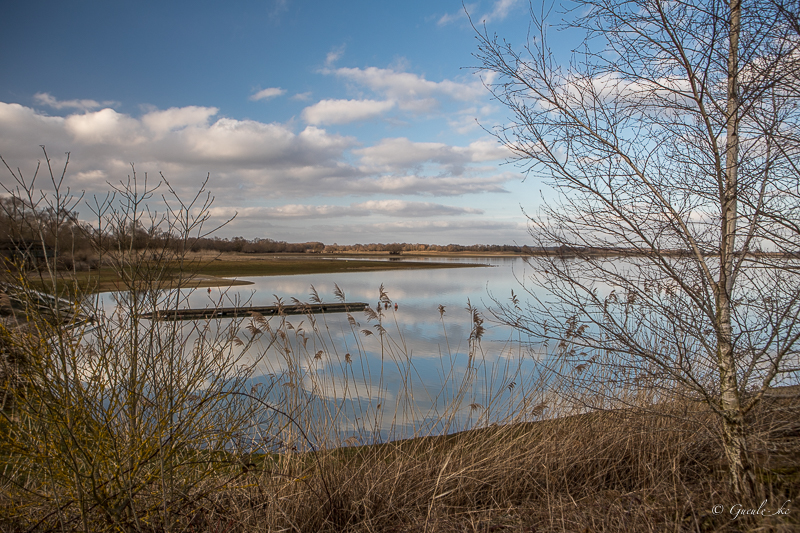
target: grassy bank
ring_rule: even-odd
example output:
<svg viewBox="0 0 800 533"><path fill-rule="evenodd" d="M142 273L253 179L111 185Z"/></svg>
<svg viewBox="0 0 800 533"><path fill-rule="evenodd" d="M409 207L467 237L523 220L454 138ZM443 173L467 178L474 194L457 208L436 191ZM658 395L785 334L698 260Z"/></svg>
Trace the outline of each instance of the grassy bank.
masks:
<svg viewBox="0 0 800 533"><path fill-rule="evenodd" d="M179 486L196 496L183 499L165 522L158 485L136 497L130 520L138 513L142 531L242 532L259 531L340 532L540 532L797 531L800 525L793 502L800 493L800 445L786 435L800 426L798 403L768 403L754 415L750 446L757 452L760 495L752 501L742 501L726 489L724 463L712 417L697 405L677 403L645 410L633 409L581 415L539 422L482 428L447 436L424 437L371 446L355 446L302 453L220 454L215 458L191 456L196 471L214 472L196 483L191 472ZM38 523L48 530L57 524L51 507L39 507L32 496L11 489L0 497L0 527L5 531L27 531ZM756 508L766 499L765 515L736 517L730 510ZM99 515L91 514L91 530L116 529ZM79 526L74 506L63 511L68 525ZM776 514L788 502L788 514Z"/></svg>
<svg viewBox="0 0 800 533"><path fill-rule="evenodd" d="M165 269L166 275L161 276L161 289L179 285L183 287L212 287L251 284L234 278L264 276L275 276L309 274L327 274L361 272L422 269L481 267L486 266L478 263L464 263L393 261L361 259L333 258L316 255L280 254L224 254L197 253L189 254L183 263L171 262L154 262L153 266ZM101 292L119 290L124 288L118 269L111 267L102 267L98 270L83 272L60 271L61 280L76 283L83 292ZM48 282L42 273L30 275L31 280L38 288L48 290ZM139 266L145 273L149 267L146 261Z"/></svg>
<svg viewBox="0 0 800 533"><path fill-rule="evenodd" d="M479 264L400 261L383 261L379 260L331 258L318 256L296 256L298 255L249 257L223 255L210 260L202 258L189 259L188 270L197 274L230 277L291 275L296 274L324 274L354 272L446 268L456 268L486 266Z"/></svg>

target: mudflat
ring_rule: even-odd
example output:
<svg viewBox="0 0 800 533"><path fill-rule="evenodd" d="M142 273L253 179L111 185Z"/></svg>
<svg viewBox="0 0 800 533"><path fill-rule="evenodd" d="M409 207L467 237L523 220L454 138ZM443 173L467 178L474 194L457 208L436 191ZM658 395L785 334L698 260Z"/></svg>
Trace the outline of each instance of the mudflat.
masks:
<svg viewBox="0 0 800 533"><path fill-rule="evenodd" d="M349 272L412 269L463 268L489 266L479 263L479 256L469 255L476 258L476 262L465 263L424 261L414 261L412 256L403 257L403 260L385 260L391 257L385 254L380 261L375 254L356 255L288 254L256 254L197 252L188 254L180 261L174 260L158 262L142 260L137 285L148 285L147 276L140 273L149 271L154 284L160 288L179 286L195 288L251 284L238 278L264 276L341 273ZM86 272L60 272L61 283L78 287L81 291L98 292L125 290L128 286L116 268L105 266L99 269ZM41 288L51 292L52 283L47 280L47 276L32 275L28 278Z"/></svg>

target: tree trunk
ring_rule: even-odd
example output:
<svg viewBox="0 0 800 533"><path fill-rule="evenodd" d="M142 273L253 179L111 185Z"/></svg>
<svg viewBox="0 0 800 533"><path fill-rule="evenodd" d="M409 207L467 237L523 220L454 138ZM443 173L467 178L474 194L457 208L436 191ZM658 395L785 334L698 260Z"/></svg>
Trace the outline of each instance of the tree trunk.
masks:
<svg viewBox="0 0 800 533"><path fill-rule="evenodd" d="M737 380L733 349L728 335L727 342L720 342L719 351L719 356L721 399L723 414L723 444L729 470L729 478L734 493L750 497L755 491L754 475L748 452L746 438L746 426L741 407L740 393ZM728 315L728 325L730 325L730 315Z"/></svg>
<svg viewBox="0 0 800 533"><path fill-rule="evenodd" d="M737 213L739 146L739 106L738 55L741 9L741 0L730 0L727 106L726 149L726 165L724 171L721 205L720 275L717 287L717 334L721 405L723 413L723 443L733 490L737 494L748 496L754 493L754 479L746 443L746 430L737 378L737 369L734 352L732 329L732 294L735 280L733 269L735 257Z"/></svg>

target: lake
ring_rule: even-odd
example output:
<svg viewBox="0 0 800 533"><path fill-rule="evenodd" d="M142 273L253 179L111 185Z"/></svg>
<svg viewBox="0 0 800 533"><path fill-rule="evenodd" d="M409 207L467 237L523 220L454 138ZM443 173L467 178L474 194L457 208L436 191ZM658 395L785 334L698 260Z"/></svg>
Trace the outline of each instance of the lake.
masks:
<svg viewBox="0 0 800 533"><path fill-rule="evenodd" d="M392 304L382 304L380 321L368 319L366 313L343 314L316 315L316 335L307 316L286 317L288 337L270 348L261 362L255 383L270 385L280 404L293 404L293 411L313 411L312 418L333 416L332 428L341 440L352 443L407 437L420 434L456 431L505 417L515 408L514 399L525 395L533 365L526 363L527 352L511 328L492 323L485 309L492 304L490 294L507 301L513 291L520 292L516 278L530 273L523 259L515 257L435 258L436 262L482 263L488 266L469 268L385 271L241 278L253 285L194 290L188 295L187 307L198 308L247 302L257 305L273 305L278 297L287 305L294 299L310 303L312 286L323 302L338 302L335 292L337 284L349 302L366 302L374 310L380 299L381 285ZM469 342L475 321L469 305L476 310L485 330L478 342ZM238 335L246 341L252 334L245 326ZM272 317L269 326L276 329L281 318Z"/></svg>
<svg viewBox="0 0 800 533"><path fill-rule="evenodd" d="M244 362L255 364L255 371L247 386L281 409L283 419L257 423L267 433L279 426L276 439L285 448L311 442L314 446L365 443L422 435L448 433L493 423L535 419L559 414L536 364L547 352L535 338L523 337L518 330L493 322L487 309L499 302L508 303L513 292L522 296L521 279L536 296L544 296L542 273L534 270L522 258L506 257L434 258L438 261L485 263L483 267L421 270L404 270L244 278L253 285L185 291L185 307L200 308L240 304L273 305L278 298L283 302L338 302L337 285L347 302L366 302L373 311L269 318L260 322L250 316L238 321L223 319L181 325L191 343L203 329L213 334L238 323L237 339L249 349L233 347L230 336L217 346L244 354ZM631 267L630 262L611 257L607 263L626 277ZM640 329L644 338L666 324L656 317ZM615 287L597 282L592 285L601 297L610 296ZM757 313L740 313L740 320L765 327ZM653 297L672 302L668 288L658 289ZM574 376L582 372L578 359L569 361ZM778 382L797 381L795 373ZM609 373L607 381L613 389L615 376ZM581 263L569 261L575 269L585 268ZM603 365L595 364L591 368L603 373ZM302 428L306 435L299 435L292 428ZM380 317L374 312L381 299Z"/></svg>

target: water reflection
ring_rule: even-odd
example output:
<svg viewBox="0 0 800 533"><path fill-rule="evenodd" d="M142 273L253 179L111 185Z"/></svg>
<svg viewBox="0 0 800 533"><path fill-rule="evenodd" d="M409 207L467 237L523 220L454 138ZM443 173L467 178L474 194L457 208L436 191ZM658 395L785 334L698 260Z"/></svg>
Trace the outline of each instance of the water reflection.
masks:
<svg viewBox="0 0 800 533"><path fill-rule="evenodd" d="M271 305L277 298L288 304L294 299L310 302L312 285L322 301L336 302L335 289L338 284L348 301L367 302L374 311L379 302L381 285L392 303L382 302L379 321L359 312L350 318L345 314L285 317L290 335L281 341L283 348L271 347L263 363L263 376L283 376L284 386L278 388L284 402L290 394L307 396L296 400L298 410L311 398L316 413L339 411L332 429L345 439L355 434L360 441L410 436L421 431L444 431L462 429L477 421L475 405L488 406L493 393L528 379L520 374L531 370L511 329L484 322L485 332L479 343L470 346L470 335L474 322L468 304L483 314L490 302L487 290L506 299L517 285L514 274L524 276L525 264L520 258L496 258L468 258L467 262L480 262L490 266L468 268L386 271L242 278L254 285L193 291L188 295L187 306L202 307L248 301L255 305ZM505 398L509 402L514 391L512 386ZM277 329L279 318L272 318L272 327ZM508 414L496 408L496 417ZM465 262L464 258L453 258L451 262Z"/></svg>
<svg viewBox="0 0 800 533"><path fill-rule="evenodd" d="M337 284L350 302L368 302L373 313L267 317L261 325L246 315L240 321L237 341L226 348L236 351L248 347L243 363L259 361L257 374L248 386L270 389L270 401L290 413L317 445L328 443L382 441L422 434L456 431L506 417L511 413L525 411L518 403L533 395L525 388L534 382L532 360L511 329L484 321L485 331L479 341L470 341L477 309L480 319L491 302L487 291L506 300L518 287L516 279L527 275L525 262L519 258L431 258L437 261L480 262L490 266L470 268L404 270L243 278L253 285L184 291L181 306L195 308L237 305L273 305L278 298L285 303L312 301L311 287L322 301L334 303ZM204 331L213 336L230 328L231 319L181 324L190 347ZM381 297L381 285L386 293L378 316L374 313ZM280 436L282 441L300 443L292 434ZM105 306L113 306L111 295L104 296Z"/></svg>

